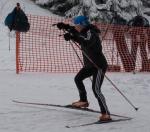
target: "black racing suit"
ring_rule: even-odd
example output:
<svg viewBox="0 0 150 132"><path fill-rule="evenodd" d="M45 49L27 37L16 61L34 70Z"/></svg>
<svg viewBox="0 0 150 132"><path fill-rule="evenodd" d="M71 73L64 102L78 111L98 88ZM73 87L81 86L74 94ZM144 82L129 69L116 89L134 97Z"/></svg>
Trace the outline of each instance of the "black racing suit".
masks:
<svg viewBox="0 0 150 132"><path fill-rule="evenodd" d="M102 113L106 113L109 114L109 112L106 104L105 99L101 91L101 86L103 82L104 76L108 66L106 59L103 53L102 52L102 47L101 42L99 36L100 31L95 26L91 25L89 25L80 32L77 33L77 32L72 33L72 40L78 42L81 47L82 51L84 64L83 68L79 71L75 77L75 82L77 87L79 91L80 100L83 101L87 101L87 95L84 84L83 85L83 80L91 76L93 76L92 87L94 94L97 99ZM92 61L92 62L84 55L86 54Z"/></svg>

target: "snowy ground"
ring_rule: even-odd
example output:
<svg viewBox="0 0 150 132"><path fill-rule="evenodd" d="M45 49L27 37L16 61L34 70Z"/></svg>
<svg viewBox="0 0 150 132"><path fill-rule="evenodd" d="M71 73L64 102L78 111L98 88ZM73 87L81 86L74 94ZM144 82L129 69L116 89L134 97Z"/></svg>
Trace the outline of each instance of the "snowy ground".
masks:
<svg viewBox="0 0 150 132"><path fill-rule="evenodd" d="M107 75L118 87L133 103L135 106L139 107L139 111L136 112L123 98L113 87L106 79L104 81L103 92L106 97L108 106L111 112L117 114L133 117L133 120L129 121L106 124L88 126L84 127L74 128L66 128L65 125L76 125L93 122L97 120L99 116L99 114L78 111L72 110L61 109L52 107L45 107L26 105L15 104L10 100L15 99L22 101L36 102L45 103L68 104L75 100L78 100L78 95L73 79L75 74L57 74L35 73L23 73L16 76L15 69L15 42L14 33L11 33L9 42L8 31L3 22L6 14L12 10L16 2L21 2L26 12L31 14L44 15L50 16L51 14L47 11L41 9L35 5L29 0L8 0L6 3L6 0L0 0L0 8L1 12L0 21L0 132L61 132L95 132L99 131L106 132L149 132L150 130L150 120L149 116L150 106L150 73L139 73L135 74L129 73L107 73ZM85 82L87 88L88 94L88 98L90 103L90 107L94 109L99 110L96 100L93 95L91 88L91 82L87 79ZM9 44L10 42L10 51L9 48Z"/></svg>

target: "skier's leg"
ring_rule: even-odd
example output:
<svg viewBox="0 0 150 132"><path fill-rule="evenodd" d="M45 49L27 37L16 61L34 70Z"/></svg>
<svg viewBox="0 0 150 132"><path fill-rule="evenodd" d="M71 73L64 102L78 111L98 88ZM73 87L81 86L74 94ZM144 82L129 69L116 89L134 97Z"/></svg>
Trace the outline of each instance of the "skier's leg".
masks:
<svg viewBox="0 0 150 132"><path fill-rule="evenodd" d="M109 116L110 113L107 107L106 103L105 98L101 91L101 86L103 82L105 71L106 73L105 69L104 71L101 69L98 70L94 73L93 80L92 88L95 95L98 101L100 108L102 114L108 114Z"/></svg>
<svg viewBox="0 0 150 132"><path fill-rule="evenodd" d="M85 67L81 69L75 77L75 79L74 80L79 92L80 101L87 101L87 95L84 84L83 85L83 80L86 78L91 76L93 72L92 69L93 68L85 68Z"/></svg>

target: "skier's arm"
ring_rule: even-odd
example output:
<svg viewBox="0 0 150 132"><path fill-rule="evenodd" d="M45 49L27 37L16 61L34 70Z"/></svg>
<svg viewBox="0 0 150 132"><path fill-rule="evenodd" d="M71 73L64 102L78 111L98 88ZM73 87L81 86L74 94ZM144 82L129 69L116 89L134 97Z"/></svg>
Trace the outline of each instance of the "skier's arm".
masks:
<svg viewBox="0 0 150 132"><path fill-rule="evenodd" d="M66 24L62 22L60 22L56 24L53 25L57 25L58 29L66 31L70 33L77 33L77 31L74 26L70 26L69 24Z"/></svg>
<svg viewBox="0 0 150 132"><path fill-rule="evenodd" d="M89 30L87 33L86 37L81 35L82 34L74 34L76 35L72 36L72 40L76 41L77 42L81 45L81 44L85 47L89 48L93 46L93 44L97 41L96 34L93 33Z"/></svg>

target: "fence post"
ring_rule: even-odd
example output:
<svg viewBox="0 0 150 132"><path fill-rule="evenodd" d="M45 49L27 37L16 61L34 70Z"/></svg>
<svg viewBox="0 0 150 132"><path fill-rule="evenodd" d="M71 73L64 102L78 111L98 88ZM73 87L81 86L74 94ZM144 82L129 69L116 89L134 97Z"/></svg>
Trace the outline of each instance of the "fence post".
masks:
<svg viewBox="0 0 150 132"><path fill-rule="evenodd" d="M18 32L16 32L16 74L19 74L19 52L20 38L20 33Z"/></svg>

